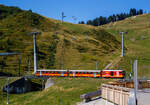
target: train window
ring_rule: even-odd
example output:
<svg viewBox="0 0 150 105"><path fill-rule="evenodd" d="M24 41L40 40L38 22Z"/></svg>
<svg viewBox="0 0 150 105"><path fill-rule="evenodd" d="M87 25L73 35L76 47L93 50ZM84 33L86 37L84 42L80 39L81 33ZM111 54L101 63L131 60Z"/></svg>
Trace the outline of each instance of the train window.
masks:
<svg viewBox="0 0 150 105"><path fill-rule="evenodd" d="M93 74L93 72L90 72L90 74Z"/></svg>
<svg viewBox="0 0 150 105"><path fill-rule="evenodd" d="M120 72L119 73L119 74L124 75L124 72L122 71Z"/></svg>
<svg viewBox="0 0 150 105"><path fill-rule="evenodd" d="M70 72L70 74L73 74L73 72Z"/></svg>
<svg viewBox="0 0 150 105"><path fill-rule="evenodd" d="M111 76L115 75L113 74L115 73L111 72Z"/></svg>
<svg viewBox="0 0 150 105"><path fill-rule="evenodd" d="M81 72L78 73L81 74Z"/></svg>

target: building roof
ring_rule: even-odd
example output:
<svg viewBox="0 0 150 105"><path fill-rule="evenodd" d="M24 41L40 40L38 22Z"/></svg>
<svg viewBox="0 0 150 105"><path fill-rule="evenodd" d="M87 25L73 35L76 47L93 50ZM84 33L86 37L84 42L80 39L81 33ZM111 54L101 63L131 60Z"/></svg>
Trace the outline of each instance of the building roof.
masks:
<svg viewBox="0 0 150 105"><path fill-rule="evenodd" d="M8 52L6 53L0 53L0 56L4 56L15 55L20 55L20 53L14 52L10 52L12 53Z"/></svg>

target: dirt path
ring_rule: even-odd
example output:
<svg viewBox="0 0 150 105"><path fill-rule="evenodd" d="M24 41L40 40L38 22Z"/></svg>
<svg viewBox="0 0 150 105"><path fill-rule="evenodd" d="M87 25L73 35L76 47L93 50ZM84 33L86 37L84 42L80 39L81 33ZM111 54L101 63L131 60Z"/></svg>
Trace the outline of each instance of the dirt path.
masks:
<svg viewBox="0 0 150 105"><path fill-rule="evenodd" d="M104 69L104 70L107 69L112 69L114 67L120 62L121 58L119 55L118 57L115 58L117 59L112 60Z"/></svg>

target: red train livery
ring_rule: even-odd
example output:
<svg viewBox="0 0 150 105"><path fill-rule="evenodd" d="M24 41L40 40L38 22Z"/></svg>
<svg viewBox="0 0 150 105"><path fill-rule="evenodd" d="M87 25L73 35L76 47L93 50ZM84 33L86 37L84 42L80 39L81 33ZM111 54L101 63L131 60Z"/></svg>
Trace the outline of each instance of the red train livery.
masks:
<svg viewBox="0 0 150 105"><path fill-rule="evenodd" d="M125 76L125 71L123 70L37 70L36 74L35 75L39 77L47 76L50 77L86 77L101 78L124 78Z"/></svg>

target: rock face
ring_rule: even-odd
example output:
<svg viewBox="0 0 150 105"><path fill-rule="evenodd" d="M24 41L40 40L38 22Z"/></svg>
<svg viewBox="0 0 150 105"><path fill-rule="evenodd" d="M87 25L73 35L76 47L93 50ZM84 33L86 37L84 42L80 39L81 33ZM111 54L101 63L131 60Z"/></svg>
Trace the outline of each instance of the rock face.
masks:
<svg viewBox="0 0 150 105"><path fill-rule="evenodd" d="M45 89L46 89L54 85L54 83L50 78L48 79L47 80L45 84Z"/></svg>

